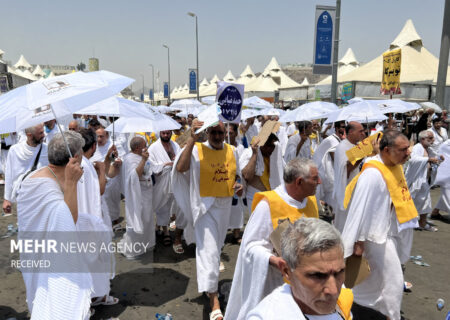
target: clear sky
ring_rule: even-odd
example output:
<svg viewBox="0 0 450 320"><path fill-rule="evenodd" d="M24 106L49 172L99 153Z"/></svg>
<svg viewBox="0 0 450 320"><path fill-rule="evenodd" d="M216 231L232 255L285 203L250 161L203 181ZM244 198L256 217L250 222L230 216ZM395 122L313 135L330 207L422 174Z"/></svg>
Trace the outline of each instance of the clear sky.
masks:
<svg viewBox="0 0 450 320"><path fill-rule="evenodd" d="M94 55L100 59L100 68L129 76L136 79L133 89L141 88L143 74L146 87L151 87L151 62L160 73L160 81L167 81L167 51L162 44L170 46L171 88L188 82L188 68L195 68L195 20L186 13L190 11L197 14L199 30L199 59L200 79L209 79L215 74L222 78L230 69L236 78L249 63L254 72L261 72L274 55L280 64L299 63L311 63L313 55L314 17L316 4L335 5L335 1L323 0L229 0L225 1L207 0L89 0L64 1L36 0L20 1L4 1L0 25L0 48L5 52L4 59L15 63L22 53L31 64L62 64L75 65L82 61L87 65L88 59ZM341 8L340 47L339 58L351 47L359 61L368 62L387 49L408 19L412 19L418 33L422 37L424 45L435 56L439 57L444 5L445 0L342 0Z"/></svg>

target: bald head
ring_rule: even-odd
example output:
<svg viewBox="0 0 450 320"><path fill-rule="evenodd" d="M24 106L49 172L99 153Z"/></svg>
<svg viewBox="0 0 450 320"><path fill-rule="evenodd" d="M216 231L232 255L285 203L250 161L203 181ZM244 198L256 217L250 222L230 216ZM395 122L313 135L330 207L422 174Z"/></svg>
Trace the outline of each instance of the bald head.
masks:
<svg viewBox="0 0 450 320"><path fill-rule="evenodd" d="M74 120L69 123L68 130L75 131L75 132L79 132L80 128L79 127L78 121Z"/></svg>
<svg viewBox="0 0 450 320"><path fill-rule="evenodd" d="M146 141L141 137L136 136L132 138L130 142L130 148L133 153L141 155L144 148L146 148Z"/></svg>
<svg viewBox="0 0 450 320"><path fill-rule="evenodd" d="M45 137L44 128L43 124L38 124L38 125L25 129L25 131L27 138L27 144L31 146L36 146L41 143L42 143Z"/></svg>
<svg viewBox="0 0 450 320"><path fill-rule="evenodd" d="M365 135L364 128L361 123L353 121L352 121L347 124L347 125L345 129L346 133L347 140L349 141L353 144L357 144L357 143L365 138Z"/></svg>
<svg viewBox="0 0 450 320"><path fill-rule="evenodd" d="M99 128L95 131L97 138L97 142L98 146L104 146L107 142L109 137L109 133L103 128Z"/></svg>

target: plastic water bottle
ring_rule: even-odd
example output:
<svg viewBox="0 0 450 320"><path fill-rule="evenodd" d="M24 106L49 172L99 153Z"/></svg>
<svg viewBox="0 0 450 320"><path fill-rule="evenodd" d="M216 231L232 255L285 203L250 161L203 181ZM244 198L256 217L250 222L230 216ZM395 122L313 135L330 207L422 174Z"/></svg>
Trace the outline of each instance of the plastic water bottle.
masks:
<svg viewBox="0 0 450 320"><path fill-rule="evenodd" d="M168 313L166 314L162 314L156 313L155 318L158 320L173 320L173 319L172 315Z"/></svg>
<svg viewBox="0 0 450 320"><path fill-rule="evenodd" d="M439 298L436 303L437 308L439 311L443 309L445 304L445 301L443 299Z"/></svg>

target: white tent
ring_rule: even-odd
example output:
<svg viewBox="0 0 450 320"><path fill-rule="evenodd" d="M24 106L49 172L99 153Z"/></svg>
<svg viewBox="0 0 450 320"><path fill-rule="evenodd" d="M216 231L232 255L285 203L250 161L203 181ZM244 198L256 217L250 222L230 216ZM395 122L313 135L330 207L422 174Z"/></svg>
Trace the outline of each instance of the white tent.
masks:
<svg viewBox="0 0 450 320"><path fill-rule="evenodd" d="M235 82L236 80L236 79L233 75L231 71L229 70L225 76L224 76L223 80L227 82Z"/></svg>
<svg viewBox="0 0 450 320"><path fill-rule="evenodd" d="M351 48L348 48L346 52L343 57L339 60L338 65L338 69L337 74L338 78L337 82L341 82L341 76L347 73L356 69L360 66L360 64L356 58ZM318 85L330 85L332 81L332 76L330 75L321 81L316 84Z"/></svg>
<svg viewBox="0 0 450 320"><path fill-rule="evenodd" d="M258 77L254 80L247 83L244 88L245 92L274 92L278 90L279 89L279 85L273 80L269 73L263 73Z"/></svg>
<svg viewBox="0 0 450 320"><path fill-rule="evenodd" d="M32 67L28 62L23 55L21 55L18 61L14 66L14 68L24 71L22 70L31 70L32 68Z"/></svg>
<svg viewBox="0 0 450 320"><path fill-rule="evenodd" d="M200 88L209 86L209 83L205 77L200 83L199 86Z"/></svg>
<svg viewBox="0 0 450 320"><path fill-rule="evenodd" d="M204 97L206 96L210 96L214 95L215 96L217 92L217 83L222 80L220 80L217 75L213 75L215 76L210 80L210 84L206 87L200 87L200 96Z"/></svg>
<svg viewBox="0 0 450 320"><path fill-rule="evenodd" d="M45 74L40 66L41 65L37 65L35 69L32 74L37 78L41 78L45 77L46 74Z"/></svg>
<svg viewBox="0 0 450 320"><path fill-rule="evenodd" d="M251 68L249 65L247 65L243 72L240 75L236 82L240 84L244 84L245 85L255 79L256 77Z"/></svg>
<svg viewBox="0 0 450 320"><path fill-rule="evenodd" d="M416 31L412 21L409 19L405 24L403 28L395 40L391 43L388 51L394 49L401 48L401 60L402 58L401 66L400 83L411 83L432 84L436 83L439 60L424 47L421 38ZM375 82L380 83L382 74L383 60L382 54L373 60L351 72L347 73L340 78L339 82L359 81L364 82ZM447 84L450 84L450 74L448 71L447 76Z"/></svg>
<svg viewBox="0 0 450 320"><path fill-rule="evenodd" d="M309 86L309 83L306 76L303 81L303 82L299 85L303 87L304 86Z"/></svg>
<svg viewBox="0 0 450 320"><path fill-rule="evenodd" d="M298 87L299 85L298 83L293 80L283 72L277 61L275 57L272 57L271 61L270 62L265 69L266 70L262 73L269 73L270 77L278 84L280 89Z"/></svg>

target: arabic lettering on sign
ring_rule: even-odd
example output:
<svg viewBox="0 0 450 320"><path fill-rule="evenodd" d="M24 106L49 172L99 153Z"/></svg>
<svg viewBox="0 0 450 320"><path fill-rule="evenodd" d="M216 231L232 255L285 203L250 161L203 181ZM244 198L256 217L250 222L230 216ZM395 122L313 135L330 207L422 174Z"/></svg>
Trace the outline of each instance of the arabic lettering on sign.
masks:
<svg viewBox="0 0 450 320"><path fill-rule="evenodd" d="M240 93L238 89L232 86L227 86L220 95L218 99L218 106L220 104L222 117L228 121L232 121L236 119L240 113L242 105L242 98Z"/></svg>
<svg viewBox="0 0 450 320"><path fill-rule="evenodd" d="M229 179L228 169L228 165L223 163L217 163L215 164L211 164L211 168L213 169L214 174L212 180L212 182L221 182L228 181Z"/></svg>

